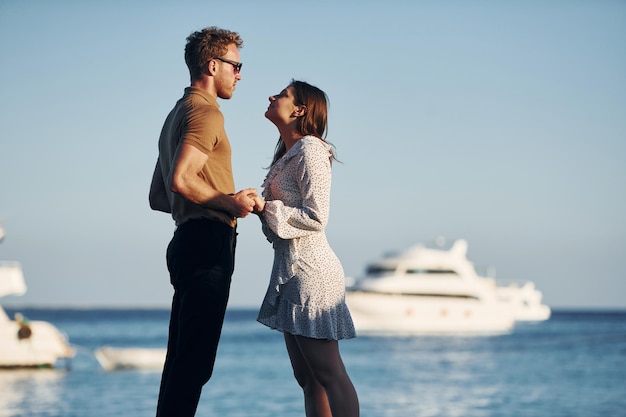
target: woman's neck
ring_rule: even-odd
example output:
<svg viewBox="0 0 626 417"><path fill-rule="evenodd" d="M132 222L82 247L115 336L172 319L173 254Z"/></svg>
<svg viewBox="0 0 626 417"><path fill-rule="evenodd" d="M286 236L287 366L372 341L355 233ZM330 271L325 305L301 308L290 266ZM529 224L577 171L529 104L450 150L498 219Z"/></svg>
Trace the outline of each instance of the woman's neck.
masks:
<svg viewBox="0 0 626 417"><path fill-rule="evenodd" d="M293 129L285 129L280 131L280 134L283 141L284 142L286 151L287 151L299 140L303 137L303 135Z"/></svg>

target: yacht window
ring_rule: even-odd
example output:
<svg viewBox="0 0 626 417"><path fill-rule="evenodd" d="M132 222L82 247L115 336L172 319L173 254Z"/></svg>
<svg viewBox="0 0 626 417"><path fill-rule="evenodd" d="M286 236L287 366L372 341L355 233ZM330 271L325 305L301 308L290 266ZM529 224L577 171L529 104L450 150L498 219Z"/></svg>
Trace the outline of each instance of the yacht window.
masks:
<svg viewBox="0 0 626 417"><path fill-rule="evenodd" d="M409 269L405 272L408 274L441 274L458 275L456 271L452 270L429 269Z"/></svg>
<svg viewBox="0 0 626 417"><path fill-rule="evenodd" d="M380 266L371 266L366 269L367 274L376 275L391 274L395 272L395 268L392 268Z"/></svg>

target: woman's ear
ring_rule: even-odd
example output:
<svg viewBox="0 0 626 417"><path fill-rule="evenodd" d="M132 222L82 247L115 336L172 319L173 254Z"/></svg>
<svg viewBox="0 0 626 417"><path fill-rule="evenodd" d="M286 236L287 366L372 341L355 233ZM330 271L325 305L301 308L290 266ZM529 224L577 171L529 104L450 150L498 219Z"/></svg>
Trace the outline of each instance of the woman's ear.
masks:
<svg viewBox="0 0 626 417"><path fill-rule="evenodd" d="M304 116L307 112L307 107L304 105L299 105L301 106L297 106L296 110L294 110L293 115L297 117Z"/></svg>

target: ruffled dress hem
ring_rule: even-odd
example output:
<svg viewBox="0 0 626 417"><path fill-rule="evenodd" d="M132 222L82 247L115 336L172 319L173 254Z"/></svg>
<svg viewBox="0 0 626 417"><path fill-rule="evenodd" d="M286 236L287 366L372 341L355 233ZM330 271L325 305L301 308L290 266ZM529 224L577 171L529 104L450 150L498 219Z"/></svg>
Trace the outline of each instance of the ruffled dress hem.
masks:
<svg viewBox="0 0 626 417"><path fill-rule="evenodd" d="M257 318L258 322L272 329L294 335L327 340L339 340L355 338L356 332L347 306L345 302L336 306L331 310L314 309L293 304L285 300L279 300L276 307L266 303L261 308ZM306 317L306 320L299 320L298 317Z"/></svg>

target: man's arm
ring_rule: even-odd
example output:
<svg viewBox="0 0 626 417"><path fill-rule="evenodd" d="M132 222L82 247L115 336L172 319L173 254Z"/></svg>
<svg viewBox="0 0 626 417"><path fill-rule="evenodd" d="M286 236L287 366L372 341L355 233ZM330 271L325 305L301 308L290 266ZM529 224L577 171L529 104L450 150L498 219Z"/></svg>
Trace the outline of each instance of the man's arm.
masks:
<svg viewBox="0 0 626 417"><path fill-rule="evenodd" d="M177 193L192 202L206 207L224 211L235 217L245 217L253 210L255 203L253 199L248 196L257 194L254 188L243 190L234 195L225 194L213 188L204 182L198 175L208 159L207 155L195 147L191 145L183 143L179 148L175 157L175 162L174 167L168 179L172 191Z"/></svg>
<svg viewBox="0 0 626 417"><path fill-rule="evenodd" d="M150 187L149 198L150 207L154 210L171 213L171 209L162 175L159 158L157 160Z"/></svg>

